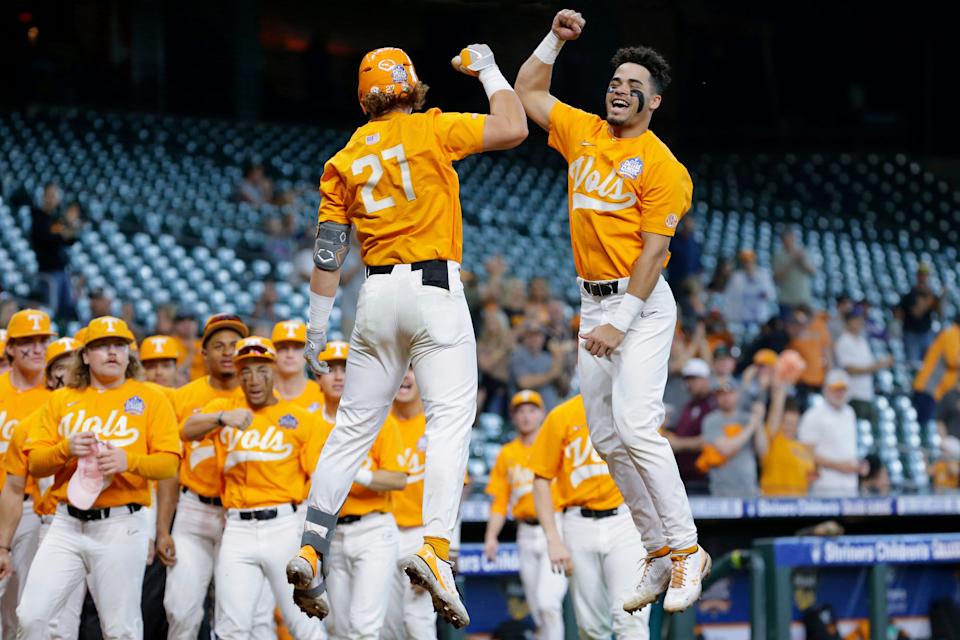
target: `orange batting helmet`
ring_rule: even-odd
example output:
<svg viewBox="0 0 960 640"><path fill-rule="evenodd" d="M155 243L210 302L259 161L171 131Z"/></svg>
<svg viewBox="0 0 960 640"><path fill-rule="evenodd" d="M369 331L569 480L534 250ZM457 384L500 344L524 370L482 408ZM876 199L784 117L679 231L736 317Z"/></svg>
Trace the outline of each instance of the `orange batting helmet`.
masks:
<svg viewBox="0 0 960 640"><path fill-rule="evenodd" d="M380 93L398 95L407 95L413 92L419 81L411 59L402 49L391 47L386 47L371 51L364 56L361 62L359 70L358 97L362 108L363 99L369 94Z"/></svg>

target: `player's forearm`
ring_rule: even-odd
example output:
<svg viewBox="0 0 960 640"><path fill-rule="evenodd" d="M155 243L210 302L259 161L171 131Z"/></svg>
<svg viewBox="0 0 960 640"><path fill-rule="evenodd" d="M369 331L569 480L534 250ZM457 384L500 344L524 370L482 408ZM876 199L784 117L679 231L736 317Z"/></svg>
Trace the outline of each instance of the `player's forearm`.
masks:
<svg viewBox="0 0 960 640"><path fill-rule="evenodd" d="M169 479L176 475L180 459L177 454L169 452L156 452L144 455L128 454L128 461L129 471L144 478L160 481Z"/></svg>
<svg viewBox="0 0 960 640"><path fill-rule="evenodd" d="M220 422L223 412L215 412L217 413L196 414L189 417L184 423L180 431L181 439L189 441L194 441L203 439L206 435L222 426Z"/></svg>
<svg viewBox="0 0 960 640"><path fill-rule="evenodd" d="M160 533L170 533L174 514L178 502L179 494L179 484L178 479L175 475L174 477L158 481L157 486L157 531Z"/></svg>
<svg viewBox="0 0 960 640"><path fill-rule="evenodd" d="M500 90L490 96L490 120L485 124L483 150L500 150L514 148L524 141L528 134L527 121L524 108L517 94L512 90Z"/></svg>
<svg viewBox="0 0 960 640"><path fill-rule="evenodd" d="M669 246L669 238L662 236L656 236L663 239L653 243L647 242L647 237L654 234L644 234L644 249L635 263L631 271L630 279L627 289L628 293L644 301L651 295L660 277Z"/></svg>
<svg viewBox="0 0 960 640"><path fill-rule="evenodd" d="M406 486L406 474L402 472L379 470L371 471L371 480L367 488L380 492L403 490Z"/></svg>
<svg viewBox="0 0 960 640"><path fill-rule="evenodd" d="M514 85L518 96L522 103L527 115L539 126L544 129L549 129L549 122L550 112L556 100L550 93L550 89L554 62L562 45L561 41L551 32L522 66L519 71Z"/></svg>
<svg viewBox="0 0 960 640"><path fill-rule="evenodd" d="M560 535L556 523L555 514L556 510L552 498L549 480L538 476L534 478L533 489L533 497L537 516L546 537L548 541L560 540Z"/></svg>
<svg viewBox="0 0 960 640"><path fill-rule="evenodd" d="M312 292L322 296L331 297L335 297L339 286L341 269L330 271L324 270L314 267L311 277L310 288Z"/></svg>
<svg viewBox="0 0 960 640"><path fill-rule="evenodd" d="M11 548L14 535L22 516L24 495L24 477L8 475L4 486L0 494L0 546Z"/></svg>
<svg viewBox="0 0 960 640"><path fill-rule="evenodd" d="M506 515L491 512L486 529L484 538L485 542L496 542L503 527L506 521Z"/></svg>
<svg viewBox="0 0 960 640"><path fill-rule="evenodd" d="M38 448L31 451L28 456L28 469L30 474L35 477L40 478L53 475L62 468L71 457L69 450L69 441L65 439L56 445Z"/></svg>

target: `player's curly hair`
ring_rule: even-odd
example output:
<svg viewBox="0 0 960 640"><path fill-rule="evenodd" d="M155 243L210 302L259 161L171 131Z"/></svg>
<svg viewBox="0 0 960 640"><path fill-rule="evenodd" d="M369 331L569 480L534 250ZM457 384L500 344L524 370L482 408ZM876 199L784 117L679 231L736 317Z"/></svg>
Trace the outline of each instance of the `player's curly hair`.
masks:
<svg viewBox="0 0 960 640"><path fill-rule="evenodd" d="M633 63L643 66L648 70L655 85L657 93L663 93L671 82L670 66L662 55L653 48L644 46L636 47L625 47L618 50L611 59L611 63L614 69L625 63Z"/></svg>
<svg viewBox="0 0 960 640"><path fill-rule="evenodd" d="M85 349L80 349L69 354L68 369L66 376L65 375L66 386L82 390L86 389L90 385L91 377L89 365L84 363L81 354ZM142 380L144 376L144 369L139 359L135 354L131 352L125 374L126 379Z"/></svg>
<svg viewBox="0 0 960 640"><path fill-rule="evenodd" d="M412 93L403 95L380 93L370 93L363 98L362 105L367 115L371 118L377 117L395 109L410 106L415 112L423 109L429 87L426 83L421 82L416 85Z"/></svg>

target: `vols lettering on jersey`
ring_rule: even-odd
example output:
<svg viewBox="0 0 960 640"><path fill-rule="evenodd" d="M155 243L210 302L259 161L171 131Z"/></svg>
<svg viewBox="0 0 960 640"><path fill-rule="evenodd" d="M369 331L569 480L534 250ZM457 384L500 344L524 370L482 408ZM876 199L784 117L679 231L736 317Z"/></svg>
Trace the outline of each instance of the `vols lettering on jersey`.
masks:
<svg viewBox="0 0 960 640"><path fill-rule="evenodd" d="M214 440L209 436L199 441L187 441L183 442L184 452L179 475L180 484L201 496L212 498L220 495L220 484ZM174 410L178 424L182 424L190 415L200 412L201 408L216 399L229 398L238 394L242 396L240 389L224 390L216 390L210 384L209 379L205 376L188 383L174 392Z"/></svg>
<svg viewBox="0 0 960 640"><path fill-rule="evenodd" d="M215 444L217 468L221 476L222 488L220 493L224 507L240 509L256 508L292 502L299 503L305 494L307 481L312 470L307 464L308 444L311 438L318 436L317 422L312 414L289 402L281 400L276 404L253 411L253 421L245 431L229 427L215 430L210 434ZM201 413L213 413L240 408L250 409L243 396L216 399L202 408Z"/></svg>
<svg viewBox="0 0 960 640"><path fill-rule="evenodd" d="M381 470L407 473L407 467L402 463L403 445L397 421L392 416L388 416L361 467L370 471ZM358 484L354 483L340 512L340 516L359 516L374 512L387 512L391 510L393 492L377 492ZM321 410L312 415L317 416L319 436L311 441L307 457L307 468L311 470L315 469L317 461L334 425L325 418Z"/></svg>
<svg viewBox="0 0 960 640"><path fill-rule="evenodd" d="M52 393L37 422L30 430L24 448L27 455L34 449L61 445L71 434L91 430L102 441L127 450L130 468L135 469L139 456L163 452L181 456L181 450L176 421L170 404L161 392L142 382L129 379L115 389L87 389L63 388ZM151 497L147 479L129 471L115 475L110 484L98 497L92 508L114 507L132 503L150 506ZM71 457L55 475L52 496L59 502L67 502L66 492L67 482L77 467L77 459Z"/></svg>
<svg viewBox="0 0 960 640"><path fill-rule="evenodd" d="M534 443L530 457L530 465L534 474L551 480L556 479L555 497L559 496L558 508L577 506L595 510L613 509L623 503L623 498L609 474L608 467L595 450L590 440L582 396L578 395L553 409L547 416Z"/></svg>
<svg viewBox="0 0 960 640"><path fill-rule="evenodd" d="M503 446L491 471L486 493L492 497L491 512L507 516L508 509L514 520L529 520L537 518L532 492L534 473L530 466L530 458L533 447L524 444L519 437ZM556 483L552 483L554 505L559 504Z"/></svg>
<svg viewBox="0 0 960 640"><path fill-rule="evenodd" d="M17 424L33 412L44 403L52 392L42 384L23 391L13 385L8 371L0 376L0 460L7 450ZM0 475L0 490L5 482L5 475Z"/></svg>
<svg viewBox="0 0 960 640"><path fill-rule="evenodd" d="M690 207L693 188L689 173L660 139L650 130L635 138L616 138L610 135L608 124L600 117L557 102L551 112L548 144L561 153L569 165L568 188L571 238L576 269L581 278L594 281L629 277L634 263L644 248L641 231L673 236L680 220Z"/></svg>
<svg viewBox="0 0 960 640"><path fill-rule="evenodd" d="M326 163L320 185L322 200L319 210L319 222L330 221L355 226L364 262L368 265L404 264L435 259L460 261L462 254L462 218L459 196L459 180L451 162L481 151L485 115L443 112L435 108L423 113L387 113L358 128L346 146Z"/></svg>

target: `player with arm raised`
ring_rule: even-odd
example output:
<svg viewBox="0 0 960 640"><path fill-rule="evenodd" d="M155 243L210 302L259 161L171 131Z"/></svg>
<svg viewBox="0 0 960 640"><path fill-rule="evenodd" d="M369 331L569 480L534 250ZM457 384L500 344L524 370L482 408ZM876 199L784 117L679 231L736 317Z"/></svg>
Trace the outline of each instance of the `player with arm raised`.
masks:
<svg viewBox="0 0 960 640"><path fill-rule="evenodd" d="M568 163L570 233L582 300L579 374L591 439L630 505L648 553L634 595L623 604L626 611L637 611L666 592L664 609L674 612L688 608L700 595L702 578L710 571L710 557L697 543L697 532L673 452L659 431L665 415L663 397L677 312L673 295L661 272L667 260L670 240L691 203L692 183L686 169L649 127L653 113L661 106L661 94L669 82L669 66L660 54L646 46L620 49L613 58L614 72L607 85L605 119L566 105L549 93L553 65L565 41L578 39L586 23L578 12L563 9L555 16L551 30L517 74L516 89L530 118L549 133L548 145L560 152ZM630 497L639 484L643 495Z"/></svg>
<svg viewBox="0 0 960 640"><path fill-rule="evenodd" d="M319 618L327 615L322 565L334 536L338 512L390 408L391 404L410 363L420 384L427 421L423 544L418 552L398 562L414 583L427 589L439 614L458 628L470 621L455 586L448 554L466 466L469 436L476 409L477 376L475 339L460 277L462 226L458 178L451 163L477 152L514 148L526 138L527 127L521 103L495 63L492 51L485 45L471 45L452 61L458 71L479 77L490 101L490 114L444 113L437 109L415 114L424 104L427 89L406 53L396 48L377 49L365 55L360 65L358 99L369 119L325 165L322 180L305 358L317 374L325 369L318 358L326 343L326 332L352 225L355 229L368 276L360 292L344 391L333 429L314 472L301 551L286 568L299 606Z"/></svg>

